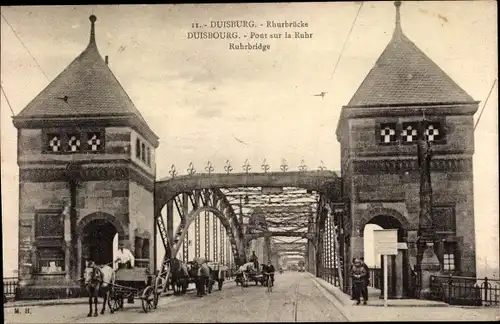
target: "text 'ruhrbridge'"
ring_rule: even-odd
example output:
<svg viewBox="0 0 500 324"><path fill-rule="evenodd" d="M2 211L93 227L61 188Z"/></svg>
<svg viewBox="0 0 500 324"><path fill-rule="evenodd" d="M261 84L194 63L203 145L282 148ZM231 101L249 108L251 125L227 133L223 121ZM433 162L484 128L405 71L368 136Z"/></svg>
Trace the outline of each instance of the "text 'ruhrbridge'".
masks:
<svg viewBox="0 0 500 324"><path fill-rule="evenodd" d="M275 44L277 40L309 40L313 38L313 34L304 29L309 27L308 22L300 21L280 21L268 20L260 22L251 20L211 20L207 22L192 22L191 26L192 30L187 32L187 38L193 40L225 40L229 50L244 50L251 51L256 50L264 52L271 50L271 46Z"/></svg>

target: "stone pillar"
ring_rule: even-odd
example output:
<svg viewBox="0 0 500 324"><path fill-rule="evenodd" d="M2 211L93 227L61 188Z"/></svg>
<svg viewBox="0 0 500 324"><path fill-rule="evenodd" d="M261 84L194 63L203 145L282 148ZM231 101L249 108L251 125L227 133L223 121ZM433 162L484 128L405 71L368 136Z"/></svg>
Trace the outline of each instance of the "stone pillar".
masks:
<svg viewBox="0 0 500 324"><path fill-rule="evenodd" d="M407 244L403 243L398 243L398 253L395 257L395 269L396 285L395 294L394 298L400 299L405 297L405 288L407 287L407 283L404 282L408 275L404 273L406 268L404 262L405 264L405 256L407 253Z"/></svg>
<svg viewBox="0 0 500 324"><path fill-rule="evenodd" d="M83 236L79 235L77 237L77 270L76 279L79 279L83 274L81 271L83 264L83 252L82 241L82 237Z"/></svg>
<svg viewBox="0 0 500 324"><path fill-rule="evenodd" d="M421 284L420 297L423 299L427 299L430 294L430 276L433 275L439 274L440 268L440 264L438 259L434 251L434 243L428 242L425 246L421 262L420 261L421 277Z"/></svg>
<svg viewBox="0 0 500 324"><path fill-rule="evenodd" d="M65 270L66 274L65 277L66 281L70 281L71 266L72 238L71 223L71 219L70 206L66 205L62 214L64 225L64 230L65 252Z"/></svg>

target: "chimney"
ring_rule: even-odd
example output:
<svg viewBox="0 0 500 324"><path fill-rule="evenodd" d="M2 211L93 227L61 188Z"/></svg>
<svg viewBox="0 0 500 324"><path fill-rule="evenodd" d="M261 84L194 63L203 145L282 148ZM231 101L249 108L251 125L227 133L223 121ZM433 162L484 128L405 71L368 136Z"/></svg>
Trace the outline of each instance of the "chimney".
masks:
<svg viewBox="0 0 500 324"><path fill-rule="evenodd" d="M105 58L105 64L108 65L109 60L108 59L108 55L106 55Z"/></svg>

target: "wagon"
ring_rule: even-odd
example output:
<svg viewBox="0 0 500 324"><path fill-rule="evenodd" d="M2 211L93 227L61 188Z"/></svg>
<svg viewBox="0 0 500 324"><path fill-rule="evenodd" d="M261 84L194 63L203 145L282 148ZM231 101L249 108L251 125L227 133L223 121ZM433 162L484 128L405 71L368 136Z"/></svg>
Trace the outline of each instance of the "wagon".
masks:
<svg viewBox="0 0 500 324"><path fill-rule="evenodd" d="M136 297L142 301L142 307L145 313L146 313L157 307L160 290L158 286L159 280L156 280L156 276L150 274L149 268L138 268L124 269L120 269L115 272L115 279L112 287L110 296L111 302L111 306L114 311L124 308L124 299L127 299L129 303L133 304Z"/></svg>
<svg viewBox="0 0 500 324"><path fill-rule="evenodd" d="M249 272L247 275L247 280L244 279L243 273L238 273L235 279L235 282L240 284L244 287L247 287L249 282L255 282L255 286L259 284L264 285L265 281L265 276L263 275L259 272L253 271L254 272Z"/></svg>
<svg viewBox="0 0 500 324"><path fill-rule="evenodd" d="M221 290L228 271L228 267L216 262L208 262L207 264L211 270L210 277L211 278L210 282L210 286L209 290L211 291L212 286L216 281L218 284L218 290Z"/></svg>

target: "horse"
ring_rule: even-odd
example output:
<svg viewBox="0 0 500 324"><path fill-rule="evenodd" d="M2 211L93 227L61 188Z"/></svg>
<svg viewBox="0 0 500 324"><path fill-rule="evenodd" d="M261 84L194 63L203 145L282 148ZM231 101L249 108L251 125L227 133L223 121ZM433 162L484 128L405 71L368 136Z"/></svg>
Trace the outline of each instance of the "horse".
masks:
<svg viewBox="0 0 500 324"><path fill-rule="evenodd" d="M103 304L101 312L101 316L105 312L106 300L111 314L115 313L114 312L111 306L111 300L110 296L112 285L114 281L114 276L115 274L113 268L107 265L99 266L93 265L86 268L84 272L85 287L89 295L89 312L87 317L92 317L92 298L94 298L94 316L98 316L97 309L98 296L100 293L103 297Z"/></svg>
<svg viewBox="0 0 500 324"><path fill-rule="evenodd" d="M167 261L170 265L171 282L173 290L175 295L179 293L184 294L187 292L187 288L189 281L189 274L186 265L177 258L174 258L169 261ZM176 288L177 286L177 292L175 288Z"/></svg>

